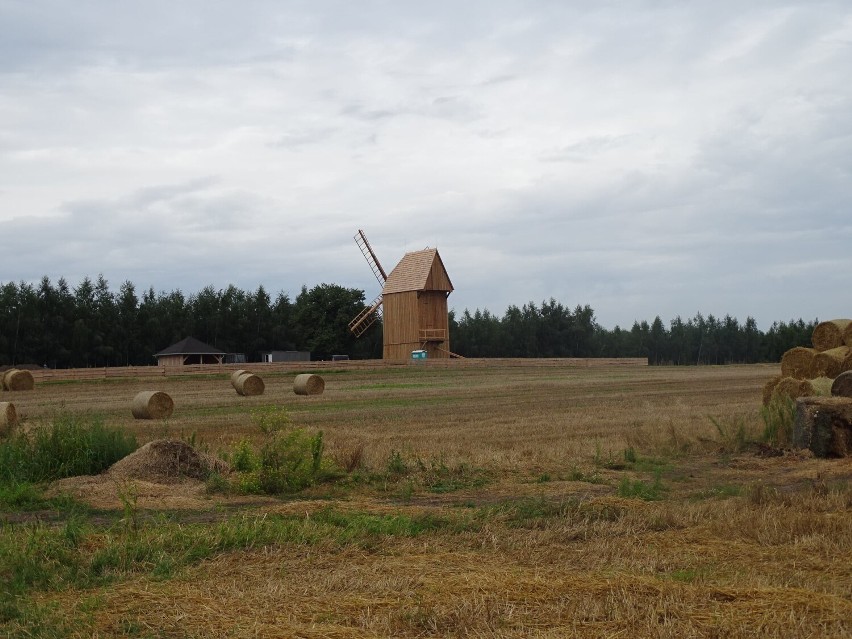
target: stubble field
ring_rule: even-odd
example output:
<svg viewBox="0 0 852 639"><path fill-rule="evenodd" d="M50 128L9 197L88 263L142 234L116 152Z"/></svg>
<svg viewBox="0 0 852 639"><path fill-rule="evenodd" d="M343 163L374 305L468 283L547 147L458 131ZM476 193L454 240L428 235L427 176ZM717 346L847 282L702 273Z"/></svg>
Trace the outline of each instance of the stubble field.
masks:
<svg viewBox="0 0 852 639"><path fill-rule="evenodd" d="M3 553L22 553L53 535L66 555L33 552L32 561L54 561L56 578L28 587L0 628L13 636L246 637L754 637L848 636L852 631L852 516L852 462L819 459L762 445L761 388L778 366L674 367L573 367L530 361L521 366L499 363L478 365L336 368L318 372L327 381L324 395L305 397L292 394L293 372L268 373L263 396L238 397L224 375L148 379L45 383L14 398L29 427L60 412L97 413L107 423L133 432L140 443L159 438L179 438L213 454L262 439L256 417L283 407L294 427L323 432L326 456L348 472L289 496L274 497L215 492L202 482L117 484L91 479L64 480L47 493L68 492L91 509L0 513ZM132 420L129 401L139 390L164 390L175 400L175 413L166 422Z"/></svg>

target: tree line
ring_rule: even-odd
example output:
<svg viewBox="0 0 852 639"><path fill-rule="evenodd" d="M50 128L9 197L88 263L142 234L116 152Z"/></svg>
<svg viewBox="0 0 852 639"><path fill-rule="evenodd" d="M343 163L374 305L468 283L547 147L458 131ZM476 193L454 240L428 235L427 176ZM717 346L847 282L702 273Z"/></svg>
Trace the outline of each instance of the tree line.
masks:
<svg viewBox="0 0 852 639"><path fill-rule="evenodd" d="M673 364L678 365L778 362L785 351L795 346L809 345L817 320L806 322L801 319L774 323L765 333L759 329L754 318L748 317L743 324L728 314L721 318L698 313L692 318L675 317L666 326L658 315L650 324L646 321L635 322L629 330L616 326L610 330L599 325L590 306L576 306L573 310L552 299L537 305L531 302L520 307L510 306L501 318L486 311L477 310L472 314L466 310L457 318L451 314L451 350L470 357L647 357L651 365Z"/></svg>
<svg viewBox="0 0 852 639"><path fill-rule="evenodd" d="M343 352L354 358L381 358L381 323L356 340L348 330L348 323L365 305L364 291L331 284L303 287L294 300L281 291L273 297L261 286L250 292L232 286L218 290L210 286L187 296L178 290L156 292L152 287L138 295L134 284L126 280L114 292L102 275L93 280L86 277L73 289L62 277L55 284L46 276L37 284L11 282L0 285L0 365L38 364L53 368L146 365L154 363L154 354L190 335L227 353L244 353L250 361L257 361L262 352L276 350L310 350L316 359ZM786 349L808 344L816 321L793 320L775 323L764 333L750 316L742 325L736 318L697 314L690 319L675 318L666 326L660 317L635 323L630 329L606 329L597 323L593 309L587 305L570 309L554 300L509 307L501 318L486 310L450 312L450 344L453 351L468 357L648 357L650 364L705 364L777 362Z"/></svg>
<svg viewBox="0 0 852 639"><path fill-rule="evenodd" d="M316 354L350 353L354 357L381 357L381 334L376 327L356 341L347 328L348 323L364 306L364 291L327 284L302 289L293 302L283 291L272 297L261 285L254 291L245 291L231 285L221 291L209 286L187 297L179 290L155 292L152 287L138 295L135 286L129 280L122 283L117 291L112 291L102 275L94 281L86 277L73 290L63 277L54 284L46 276L36 285L10 282L0 286L0 365L35 364L53 368L146 365L155 363L154 354L190 335L226 353L244 353L250 361L258 361L262 351L283 350L309 350Z"/></svg>

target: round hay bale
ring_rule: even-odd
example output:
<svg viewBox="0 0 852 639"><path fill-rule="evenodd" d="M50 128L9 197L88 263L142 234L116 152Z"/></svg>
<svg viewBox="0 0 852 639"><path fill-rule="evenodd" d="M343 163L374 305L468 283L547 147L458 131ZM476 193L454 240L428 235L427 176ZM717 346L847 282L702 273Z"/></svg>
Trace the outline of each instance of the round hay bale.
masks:
<svg viewBox="0 0 852 639"><path fill-rule="evenodd" d="M4 391L9 390L8 386L7 377L19 369L11 368L0 374L0 385Z"/></svg>
<svg viewBox="0 0 852 639"><path fill-rule="evenodd" d="M844 369L844 363L852 351L848 346L841 346L817 353L814 357L811 366L811 372L810 377L828 377L833 378L840 374Z"/></svg>
<svg viewBox="0 0 852 639"><path fill-rule="evenodd" d="M846 371L837 376L833 382L831 388L831 395L835 396L848 397L852 398L852 371Z"/></svg>
<svg viewBox="0 0 852 639"><path fill-rule="evenodd" d="M298 395L318 395L324 392L325 383L323 378L315 374L300 374L295 377L294 384L294 393Z"/></svg>
<svg viewBox="0 0 852 639"><path fill-rule="evenodd" d="M803 347L794 347L783 354L781 361L781 376L799 379L807 379L810 375L812 362L814 357L817 353L816 349Z"/></svg>
<svg viewBox="0 0 852 639"><path fill-rule="evenodd" d="M18 421L17 412L13 403L9 402L0 402L0 436L5 436L9 434Z"/></svg>
<svg viewBox="0 0 852 639"><path fill-rule="evenodd" d="M762 395L762 402L764 406L768 405L772 397L772 394L775 388L782 378L782 375L775 376L768 381L767 381L763 388Z"/></svg>
<svg viewBox="0 0 852 639"><path fill-rule="evenodd" d="M809 380L802 379L798 379L791 377L784 377L778 382L773 391L773 397L780 396L784 396L793 399L797 399L801 397L811 396L815 394L814 388Z"/></svg>
<svg viewBox="0 0 852 639"><path fill-rule="evenodd" d="M241 369L239 369L232 372L230 376L230 380L232 385L236 389L237 380L242 374L249 373L249 371Z"/></svg>
<svg viewBox="0 0 852 639"><path fill-rule="evenodd" d="M167 393L160 391L142 391L135 396L132 403L132 413L135 419L163 419L168 418L172 414L174 407L174 403L171 397Z"/></svg>
<svg viewBox="0 0 852 639"><path fill-rule="evenodd" d="M833 378L825 377L818 377L813 379L809 380L812 388L812 395L817 396L831 396L831 388L833 384Z"/></svg>
<svg viewBox="0 0 852 639"><path fill-rule="evenodd" d="M846 319L836 319L818 323L814 329L812 336L812 341L813 347L820 351L826 351L844 345L845 336L847 331L852 324L852 320Z"/></svg>
<svg viewBox="0 0 852 639"><path fill-rule="evenodd" d="M27 370L11 369L3 375L3 385L5 390L14 391L22 391L33 390L34 386L34 378L31 372Z"/></svg>
<svg viewBox="0 0 852 639"><path fill-rule="evenodd" d="M843 333L843 341L846 346L852 347L852 321L844 330Z"/></svg>
<svg viewBox="0 0 852 639"><path fill-rule="evenodd" d="M844 360L842 367L842 372L848 371L852 370L852 348L850 348L850 352L848 356Z"/></svg>
<svg viewBox="0 0 852 639"><path fill-rule="evenodd" d="M234 386L238 394L245 396L253 396L262 395L265 389L265 385L262 379L258 376L254 374L245 372L237 378L237 380Z"/></svg>

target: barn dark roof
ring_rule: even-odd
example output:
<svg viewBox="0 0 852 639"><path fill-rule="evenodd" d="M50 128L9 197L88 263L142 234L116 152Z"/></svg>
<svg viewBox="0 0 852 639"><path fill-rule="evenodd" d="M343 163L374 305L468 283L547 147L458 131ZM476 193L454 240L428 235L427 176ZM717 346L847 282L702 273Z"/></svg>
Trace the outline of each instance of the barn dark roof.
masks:
<svg viewBox="0 0 852 639"><path fill-rule="evenodd" d="M202 354L221 355L225 355L225 352L208 345L193 337L187 337L177 343L172 345L161 351L155 354L155 357L166 355L197 355Z"/></svg>

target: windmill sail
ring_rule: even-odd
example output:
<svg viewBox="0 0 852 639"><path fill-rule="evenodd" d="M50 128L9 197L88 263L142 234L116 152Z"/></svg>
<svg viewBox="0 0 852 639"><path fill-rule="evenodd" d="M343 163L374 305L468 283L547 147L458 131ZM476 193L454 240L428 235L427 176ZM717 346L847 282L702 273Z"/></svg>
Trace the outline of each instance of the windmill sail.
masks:
<svg viewBox="0 0 852 639"><path fill-rule="evenodd" d="M348 324L349 329L356 337L360 337L371 326L382 317L382 295L380 294ZM363 231L359 229L354 238L378 282L383 287L387 276L368 241Z"/></svg>
<svg viewBox="0 0 852 639"><path fill-rule="evenodd" d="M364 308L348 325L349 329L356 337L360 337L366 330L382 316L381 308L382 302L382 297L380 294L372 303Z"/></svg>
<svg viewBox="0 0 852 639"><path fill-rule="evenodd" d="M387 278L387 276L371 247L363 231L359 229L357 233L354 237L358 246L368 263L374 275L381 286L383 286Z"/></svg>

